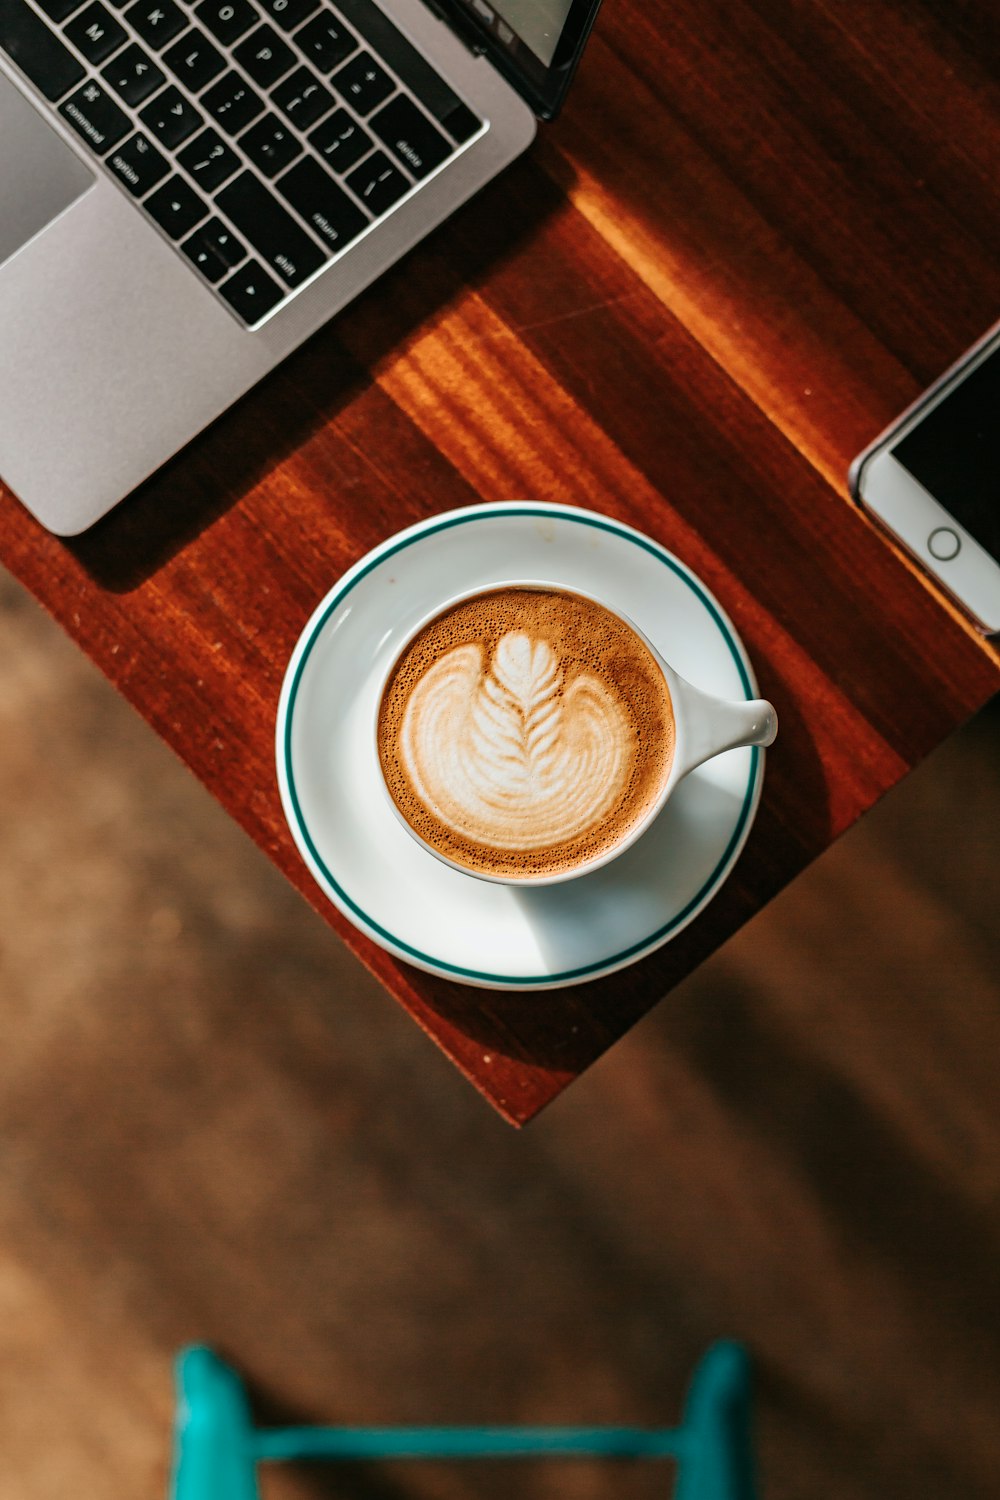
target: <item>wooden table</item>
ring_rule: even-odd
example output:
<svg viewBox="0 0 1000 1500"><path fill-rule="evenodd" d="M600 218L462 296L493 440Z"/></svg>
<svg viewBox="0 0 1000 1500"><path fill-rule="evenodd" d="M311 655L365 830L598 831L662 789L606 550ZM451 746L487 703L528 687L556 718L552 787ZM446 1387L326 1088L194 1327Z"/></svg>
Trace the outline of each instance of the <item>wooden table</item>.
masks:
<svg viewBox="0 0 1000 1500"><path fill-rule="evenodd" d="M47 535L4 494L2 558L508 1121L525 1123L1000 687L1000 659L850 504L845 477L850 458L1000 312L1000 85L1000 25L990 0L677 0L660 7L608 0L564 113L527 156L91 533L69 545ZM607 980L544 996L484 992L428 978L367 943L326 904L296 854L280 810L271 754L275 709L286 660L312 607L342 571L387 534L424 516L479 500L521 497L581 504L626 519L674 550L700 574L734 618L782 722L753 835L728 885L692 926L645 962Z"/></svg>

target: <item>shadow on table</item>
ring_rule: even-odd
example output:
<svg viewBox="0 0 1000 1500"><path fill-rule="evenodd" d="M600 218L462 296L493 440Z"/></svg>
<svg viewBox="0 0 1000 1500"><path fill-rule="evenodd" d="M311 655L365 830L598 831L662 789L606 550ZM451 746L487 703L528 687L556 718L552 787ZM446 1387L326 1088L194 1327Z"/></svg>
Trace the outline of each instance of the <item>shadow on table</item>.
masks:
<svg viewBox="0 0 1000 1500"><path fill-rule="evenodd" d="M483 280L495 263L512 254L564 201L563 195L530 156L514 164L316 334L146 481L96 526L64 544L102 587L124 593L140 585L321 429L334 420L371 381L370 371L391 351L398 348L461 288Z"/></svg>

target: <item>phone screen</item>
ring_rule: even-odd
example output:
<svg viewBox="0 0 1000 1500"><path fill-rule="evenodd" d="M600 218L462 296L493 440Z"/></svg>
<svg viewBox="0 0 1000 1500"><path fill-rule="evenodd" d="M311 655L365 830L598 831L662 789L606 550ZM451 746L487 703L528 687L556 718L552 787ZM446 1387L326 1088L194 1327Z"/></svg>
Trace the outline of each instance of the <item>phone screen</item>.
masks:
<svg viewBox="0 0 1000 1500"><path fill-rule="evenodd" d="M1000 560L1000 350L993 350L892 448L893 457L995 558Z"/></svg>

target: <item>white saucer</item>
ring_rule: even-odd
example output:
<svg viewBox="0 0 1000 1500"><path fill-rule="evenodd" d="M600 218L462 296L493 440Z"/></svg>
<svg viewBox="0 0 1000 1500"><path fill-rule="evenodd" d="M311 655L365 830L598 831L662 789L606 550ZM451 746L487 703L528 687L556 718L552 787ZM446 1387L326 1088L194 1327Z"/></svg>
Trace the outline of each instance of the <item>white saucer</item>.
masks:
<svg viewBox="0 0 1000 1500"><path fill-rule="evenodd" d="M760 799L764 752L747 748L728 751L688 775L651 829L629 850L603 869L563 884L525 890L492 884L450 868L425 851L404 829L389 806L374 755L373 728L379 682L407 633L439 603L461 591L521 577L542 577L602 598L634 620L681 675L712 694L737 699L758 697L754 674L736 630L712 595L684 564L648 537L608 517L560 505L515 502L475 506L442 514L392 536L347 572L315 610L292 655L281 693L276 733L277 771L284 810L300 853L327 897L365 934L400 959L436 975L483 987L521 990L556 987L604 976L645 956L674 936L700 912L726 879L747 839Z"/></svg>

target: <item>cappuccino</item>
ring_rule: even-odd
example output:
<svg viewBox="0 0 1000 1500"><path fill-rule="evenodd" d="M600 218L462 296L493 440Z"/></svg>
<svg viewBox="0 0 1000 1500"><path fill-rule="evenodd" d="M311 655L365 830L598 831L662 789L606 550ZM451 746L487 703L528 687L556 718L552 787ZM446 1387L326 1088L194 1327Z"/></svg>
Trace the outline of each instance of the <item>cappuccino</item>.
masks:
<svg viewBox="0 0 1000 1500"><path fill-rule="evenodd" d="M565 875L614 850L653 809L669 777L674 748L674 720L670 694L662 669L646 643L617 615L585 597L552 589L511 585L462 600L425 625L403 651L385 686L377 721L377 747L383 778L396 807L415 833L439 855L481 876L516 880Z"/></svg>

